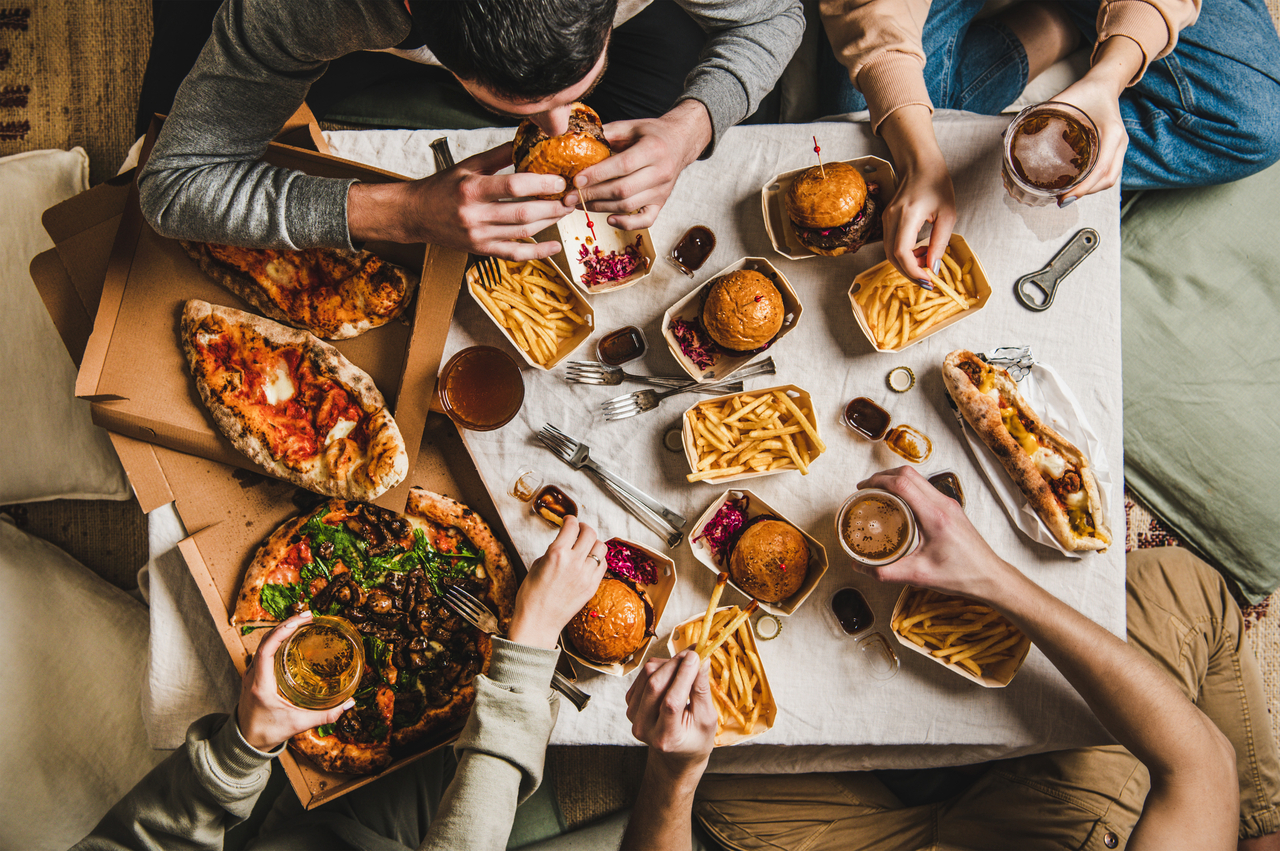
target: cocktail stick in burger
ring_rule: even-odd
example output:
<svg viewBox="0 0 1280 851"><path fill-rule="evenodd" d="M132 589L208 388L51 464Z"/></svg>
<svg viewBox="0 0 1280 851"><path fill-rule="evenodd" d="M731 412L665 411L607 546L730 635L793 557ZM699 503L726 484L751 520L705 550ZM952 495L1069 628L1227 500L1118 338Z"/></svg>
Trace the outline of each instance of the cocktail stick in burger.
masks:
<svg viewBox="0 0 1280 851"><path fill-rule="evenodd" d="M526 172L562 175L566 181L566 192L558 195L540 196L546 198L561 198L572 190L574 177L583 170L609 157L612 153L604 134L600 118L591 108L581 103L573 103L571 107L567 133L551 138L530 119L523 120L515 132L513 158L517 172Z"/></svg>
<svg viewBox="0 0 1280 851"><path fill-rule="evenodd" d="M875 188L869 187L857 169L847 163L837 162L820 167L814 166L797 175L787 192L785 204L797 237L804 246L818 254L833 256L856 252L865 242L880 238L880 210Z"/></svg>

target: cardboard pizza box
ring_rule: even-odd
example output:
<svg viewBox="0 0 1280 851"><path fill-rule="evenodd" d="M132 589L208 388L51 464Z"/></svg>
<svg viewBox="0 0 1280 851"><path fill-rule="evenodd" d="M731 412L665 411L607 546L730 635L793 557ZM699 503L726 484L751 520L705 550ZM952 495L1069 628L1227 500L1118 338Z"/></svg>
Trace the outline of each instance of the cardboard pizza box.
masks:
<svg viewBox="0 0 1280 851"><path fill-rule="evenodd" d="M207 613L191 612L190 617L210 617L234 664L242 671L261 634L243 635L229 623L235 597L253 553L270 532L315 496L269 475L113 433L112 440L144 512L173 502L189 536L178 545L207 605ZM81 363L111 261L116 228L123 220L133 175L124 175L51 208L44 217L56 247L36 256L31 265L32 277L74 362ZM424 427L415 430L416 458L406 482L377 501L381 506L399 511L405 507L408 488L414 484L458 498L485 518L505 548L520 578L526 570L501 521L492 499L453 423L441 414L423 414ZM324 772L307 759L287 751L279 758L294 789L307 809L322 805L455 741L458 731L450 729L415 753L397 760L381 773L364 777ZM450 316L428 327L437 363Z"/></svg>
<svg viewBox="0 0 1280 851"><path fill-rule="evenodd" d="M180 342L179 325L183 304L193 298L252 312L258 312L204 275L176 241L158 235L142 218L135 189L130 189L116 234L91 335L85 348L75 393L91 402L93 421L113 432L243 469L263 472L223 436L197 394ZM416 298L403 321L394 321L355 338L332 344L354 364L368 373L384 396L404 438L410 464L415 460L465 262L465 254L433 246L369 243L368 249L420 275L419 292L430 296ZM356 177L368 182L387 182L406 178L312 151L273 142L264 158L271 163L323 176ZM401 484L386 504L403 503L407 485ZM154 124L148 138L153 140L159 124Z"/></svg>

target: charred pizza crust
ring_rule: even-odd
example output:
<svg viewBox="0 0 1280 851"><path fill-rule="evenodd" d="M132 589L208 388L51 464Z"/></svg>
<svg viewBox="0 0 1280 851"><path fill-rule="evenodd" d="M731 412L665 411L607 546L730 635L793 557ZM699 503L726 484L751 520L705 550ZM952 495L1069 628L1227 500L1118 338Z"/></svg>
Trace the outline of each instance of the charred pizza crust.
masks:
<svg viewBox="0 0 1280 851"><path fill-rule="evenodd" d="M1005 370L992 367L967 350L957 350L946 356L942 371L946 387L966 420L999 460L1050 532L1065 549L1073 551L1104 550L1112 543L1109 524L1102 507L1097 482L1087 458L1081 451L1043 421L1018 392L1017 385Z"/></svg>
<svg viewBox="0 0 1280 851"><path fill-rule="evenodd" d="M357 706L343 714L330 730L312 729L294 737L289 745L325 770L348 773L375 773L418 743L448 735L464 721L475 699L474 677L487 669L492 650L489 637L465 622L444 605L441 595L447 587L456 584L486 602L506 622L514 605L515 576L505 551L482 518L453 499L416 488L411 490L411 512L403 515L361 502L332 500L285 522L263 542L245 574L231 623L272 623L303 609L348 618L365 637L366 674L357 693Z"/></svg>
<svg viewBox="0 0 1280 851"><path fill-rule="evenodd" d="M206 275L268 317L306 330L323 339L334 340L352 338L382 325L397 317L411 301L418 280L401 268L387 262L371 252L323 248L299 250L257 249L183 240L181 246Z"/></svg>
<svg viewBox="0 0 1280 851"><path fill-rule="evenodd" d="M403 481L409 463L402 435L372 379L335 349L308 333L238 310L192 299L185 306L181 326L182 346L198 390L216 425L238 450L271 473L322 495L361 500L372 500Z"/></svg>

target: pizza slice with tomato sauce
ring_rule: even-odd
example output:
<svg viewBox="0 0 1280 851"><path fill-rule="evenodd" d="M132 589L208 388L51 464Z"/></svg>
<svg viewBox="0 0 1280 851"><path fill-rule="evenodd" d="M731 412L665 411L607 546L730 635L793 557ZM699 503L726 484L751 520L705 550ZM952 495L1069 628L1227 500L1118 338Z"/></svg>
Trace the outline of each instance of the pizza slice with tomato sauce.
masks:
<svg viewBox="0 0 1280 851"><path fill-rule="evenodd" d="M1077 448L1043 421L1018 392L1017 385L1005 370L990 366L971 352L959 349L946 356L942 373L947 388L961 413L999 460L1049 530L1067 551L1104 550L1112 543L1109 524L1102 507L1097 483L1087 457Z"/></svg>
<svg viewBox="0 0 1280 851"><path fill-rule="evenodd" d="M208 276L270 318L307 330L325 340L349 339L388 322L400 314L410 302L418 280L403 269L385 261L372 252L322 248L295 250L247 248L217 244L182 241L182 247Z"/></svg>
<svg viewBox="0 0 1280 851"><path fill-rule="evenodd" d="M438 739L462 724L475 698L474 677L487 669L491 648L488 636L462 620L442 600L447 587L458 586L485 602L505 627L514 609L515 576L504 549L482 518L453 499L414 487L405 515L356 501L331 500L282 524L259 547L242 583L231 623L247 628L274 623L303 610L348 619L364 637L365 673L356 691L356 705L331 725L306 731L292 738L289 745L328 771L363 774L376 772L426 739Z"/></svg>
<svg viewBox="0 0 1280 851"><path fill-rule="evenodd" d="M217 426L241 452L273 474L323 495L371 501L402 481L408 470L408 456L399 430L373 380L332 347L308 333L241 311L196 300L187 302L182 319L182 343L196 385Z"/></svg>

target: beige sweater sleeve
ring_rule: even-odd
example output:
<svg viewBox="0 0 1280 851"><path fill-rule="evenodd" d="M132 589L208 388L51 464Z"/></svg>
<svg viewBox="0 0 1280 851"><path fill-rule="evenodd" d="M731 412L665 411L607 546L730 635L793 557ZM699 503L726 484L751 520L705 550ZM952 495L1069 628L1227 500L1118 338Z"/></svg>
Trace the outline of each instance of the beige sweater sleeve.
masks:
<svg viewBox="0 0 1280 851"><path fill-rule="evenodd" d="M931 0L820 0L820 13L837 59L848 69L851 81L867 100L872 124L876 132L885 118L897 109L915 104L933 108L924 80L923 71L926 60L922 46L923 29ZM1174 50L1180 30L1196 21L1201 0L1102 0L1097 19L1098 43L1116 35L1130 38L1144 50L1144 64L1129 84L1137 83L1150 63Z"/></svg>

